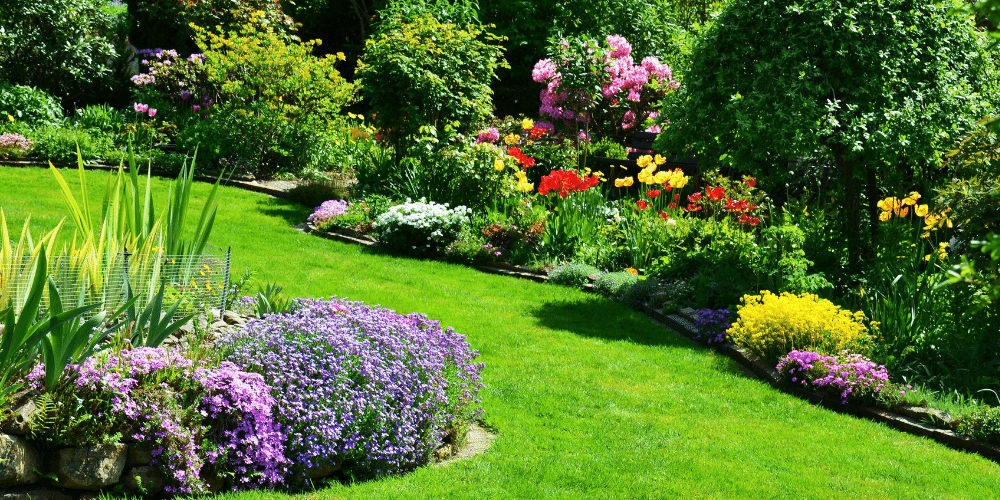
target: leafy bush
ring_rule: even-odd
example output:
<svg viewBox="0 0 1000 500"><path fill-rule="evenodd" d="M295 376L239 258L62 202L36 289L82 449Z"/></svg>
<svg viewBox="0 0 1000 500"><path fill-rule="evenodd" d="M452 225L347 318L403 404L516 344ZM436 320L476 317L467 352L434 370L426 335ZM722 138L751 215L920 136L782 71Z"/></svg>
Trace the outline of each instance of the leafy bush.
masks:
<svg viewBox="0 0 1000 500"><path fill-rule="evenodd" d="M473 126L492 113L490 82L495 78L495 70L506 63L501 60L502 51L497 37L476 26L461 26L437 20L427 13L410 20L397 16L383 22L377 35L366 42L366 50L355 72L374 113L372 120L384 139L394 149L397 163L407 151L410 138L418 134L421 127L430 126L443 131L444 125L458 122L457 133L468 133Z"/></svg>
<svg viewBox="0 0 1000 500"><path fill-rule="evenodd" d="M578 288L589 282L589 276L601 273L597 268L589 265L577 263L566 263L556 268L549 273L549 282L558 285L573 287Z"/></svg>
<svg viewBox="0 0 1000 500"><path fill-rule="evenodd" d="M810 294L797 295L788 293L777 295L765 290L758 295L745 295L737 309L737 320L727 331L731 341L770 362L775 362L793 350L816 350L822 353L833 354L846 350L854 352L865 352L869 348L872 336L863 313L844 310L825 299L820 300L817 296Z"/></svg>
<svg viewBox="0 0 1000 500"><path fill-rule="evenodd" d="M721 147L726 162L760 176L770 186L784 185L790 170L784 167L791 158L818 156L830 160L842 172L835 176L843 196L841 217L846 218L851 264L860 262L865 234L874 209L881 188L896 179L906 185L939 175L940 153L990 111L995 94L995 63L987 48L987 37L977 31L972 16L952 14L963 2L920 3L909 0L867 1L863 0L810 2L741 0L730 3L693 49L691 68L685 76L682 105L666 108L672 128L658 137L657 150L670 151L693 146L697 155L716 158ZM779 101L787 112L774 109Z"/></svg>
<svg viewBox="0 0 1000 500"><path fill-rule="evenodd" d="M96 136L85 129L55 125L47 125L33 129L30 133L30 137L36 144L33 154L45 160L65 162L77 160L77 146L80 151L80 156L84 161L88 161L100 158L107 154L115 148L112 140L108 137L101 135Z"/></svg>
<svg viewBox="0 0 1000 500"><path fill-rule="evenodd" d="M905 390L890 382L890 378L885 366L877 364L858 354L852 354L845 351L836 356L825 356L813 351L802 351L794 350L782 358L776 368L782 380L810 389L823 391L841 399L842 404L857 402L895 401L905 394Z"/></svg>
<svg viewBox="0 0 1000 500"><path fill-rule="evenodd" d="M468 346L464 337L419 314L401 315L392 311L339 299L301 301L301 309L291 314L277 314L249 322L242 332L221 342L231 353L226 358L261 374L273 385L281 431L288 437L287 454L293 463L292 476L303 477L310 468L340 465L354 478L405 471L431 460L432 452L447 438L457 435L476 417L482 365L474 362L478 354Z"/></svg>
<svg viewBox="0 0 1000 500"><path fill-rule="evenodd" d="M59 100L40 89L25 85L13 85L7 82L0 81L0 118L7 120L9 116L30 124L54 124L62 118L63 113Z"/></svg>
<svg viewBox="0 0 1000 500"><path fill-rule="evenodd" d="M449 244L456 241L468 223L471 210L461 205L450 209L448 204L440 204L422 199L418 203L409 200L405 203L391 207L374 222L373 230L379 233L378 240L389 249L419 255L438 254Z"/></svg>
<svg viewBox="0 0 1000 500"><path fill-rule="evenodd" d="M133 78L141 96L172 109L167 116L178 124L178 146L190 150L199 145L199 155L241 165L255 174L269 176L279 172L297 172L304 169L323 170L330 166L314 164L327 157L317 153L341 126L338 116L340 109L354 100L355 86L346 82L335 68L337 61L343 60L343 53L316 58L310 54L318 41L305 42L289 41L271 27L261 29L249 24L220 35L198 29L197 43L204 53L182 58L173 50L154 52L147 61L148 71Z"/></svg>
<svg viewBox="0 0 1000 500"><path fill-rule="evenodd" d="M275 486L283 482L288 463L284 455L284 435L276 426L272 416L275 400L261 375L242 371L229 361L214 368L197 364L175 352L145 347L133 349L109 352L90 358L80 366L70 366L54 390L46 394L50 404L46 413L32 421L31 434L45 446L88 446L119 437L152 444L153 465L160 467L168 480L166 491L183 494L207 493L209 481L224 480L229 489L243 489ZM40 385L45 369L39 364L27 378Z"/></svg>
<svg viewBox="0 0 1000 500"><path fill-rule="evenodd" d="M639 280L637 275L626 271L620 272L606 273L599 275L593 286L595 292L605 297L617 300L624 292L632 287Z"/></svg>
<svg viewBox="0 0 1000 500"><path fill-rule="evenodd" d="M969 413L964 415L955 422L955 433L962 437L969 438L991 443L996 445L1000 445L1000 407L980 406Z"/></svg>

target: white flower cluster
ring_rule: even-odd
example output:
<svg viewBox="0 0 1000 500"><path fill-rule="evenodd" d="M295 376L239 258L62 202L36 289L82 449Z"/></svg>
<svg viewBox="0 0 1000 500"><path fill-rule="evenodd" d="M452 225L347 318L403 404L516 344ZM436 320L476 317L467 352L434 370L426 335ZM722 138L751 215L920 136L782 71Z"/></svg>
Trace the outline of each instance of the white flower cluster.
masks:
<svg viewBox="0 0 1000 500"><path fill-rule="evenodd" d="M395 247L404 248L408 246L414 249L425 247L429 248L442 243L449 243L456 238L469 219L472 210L464 206L449 208L448 204L439 204L422 199L416 203L408 199L405 203L392 207L373 223L373 229L379 232L381 241ZM405 238L410 241L399 241Z"/></svg>

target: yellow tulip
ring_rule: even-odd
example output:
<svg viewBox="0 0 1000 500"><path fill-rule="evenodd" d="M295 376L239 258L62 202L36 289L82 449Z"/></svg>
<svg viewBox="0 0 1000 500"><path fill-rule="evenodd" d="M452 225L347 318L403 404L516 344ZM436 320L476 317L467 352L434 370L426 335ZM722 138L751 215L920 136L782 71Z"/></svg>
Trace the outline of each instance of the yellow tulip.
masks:
<svg viewBox="0 0 1000 500"><path fill-rule="evenodd" d="M494 169L498 171L503 171L505 167L505 165L503 161L499 159L496 159L494 163Z"/></svg>
<svg viewBox="0 0 1000 500"><path fill-rule="evenodd" d="M925 205L920 205L915 208L915 214L919 217L924 217L927 215L928 211L928 205L924 204Z"/></svg>
<svg viewBox="0 0 1000 500"><path fill-rule="evenodd" d="M891 212L887 211L882 211L879 216L879 220L883 222L888 221L891 216Z"/></svg>
<svg viewBox="0 0 1000 500"><path fill-rule="evenodd" d="M525 130L529 130L533 128L534 124L532 120L528 118L524 118L521 123L523 129Z"/></svg>

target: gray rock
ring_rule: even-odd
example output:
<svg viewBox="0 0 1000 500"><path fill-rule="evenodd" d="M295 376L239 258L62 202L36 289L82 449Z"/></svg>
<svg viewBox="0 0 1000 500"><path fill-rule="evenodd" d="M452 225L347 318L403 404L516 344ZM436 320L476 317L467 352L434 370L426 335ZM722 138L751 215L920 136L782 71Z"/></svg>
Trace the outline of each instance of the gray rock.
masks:
<svg viewBox="0 0 1000 500"><path fill-rule="evenodd" d="M38 451L28 443L26 439L20 436L0 433L0 489L5 489L15 485L32 484L38 481L38 475L35 471L42 468L42 459Z"/></svg>
<svg viewBox="0 0 1000 500"><path fill-rule="evenodd" d="M129 449L126 464L129 466L138 466L149 465L152 460L152 455L153 445L148 443L140 443L129 446Z"/></svg>
<svg viewBox="0 0 1000 500"><path fill-rule="evenodd" d="M245 319L241 316L233 311L226 311L223 315L222 319L228 324L231 325L241 326L245 324Z"/></svg>
<svg viewBox="0 0 1000 500"><path fill-rule="evenodd" d="M56 490L46 489L37 489L17 492L0 493L0 500L72 500L71 496Z"/></svg>
<svg viewBox="0 0 1000 500"><path fill-rule="evenodd" d="M220 330L228 326L226 322L221 320L217 320L210 325L210 329L213 330Z"/></svg>
<svg viewBox="0 0 1000 500"><path fill-rule="evenodd" d="M120 479L125 467L126 460L128 453L128 446L121 443L101 445L88 448L70 449L62 449L57 451L50 469L57 478L56 485L65 488L95 490L116 484Z"/></svg>
<svg viewBox="0 0 1000 500"><path fill-rule="evenodd" d="M157 467L147 466L138 466L128 470L124 477L124 484L126 488L131 491L140 491L146 494L154 494L162 491L166 483L166 478L162 471Z"/></svg>
<svg viewBox="0 0 1000 500"><path fill-rule="evenodd" d="M36 414L40 413L35 401L35 397L41 393L35 390L21 390L14 395L11 399L10 407L12 411L11 415L0 424L0 431L10 434L19 435L26 435L30 430L30 423Z"/></svg>

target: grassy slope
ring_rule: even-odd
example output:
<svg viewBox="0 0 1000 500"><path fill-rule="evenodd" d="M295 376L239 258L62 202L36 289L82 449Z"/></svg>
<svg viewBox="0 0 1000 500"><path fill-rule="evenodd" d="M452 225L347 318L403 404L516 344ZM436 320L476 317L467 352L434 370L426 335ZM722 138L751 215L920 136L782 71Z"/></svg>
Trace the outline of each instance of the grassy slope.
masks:
<svg viewBox="0 0 1000 500"><path fill-rule="evenodd" d="M307 208L252 193L226 189L213 240L218 245L233 245L235 275L248 265L265 281L276 281L294 296L345 296L407 312L420 311L467 335L486 363L485 420L498 429L500 437L484 456L442 468L425 468L407 475L351 486L336 486L306 494L310 498L581 498L992 498L1000 477L1000 469L992 462L875 424L822 410L741 375L729 360L672 335L643 316L617 304L572 290L484 274L458 266L371 254L366 250L298 233L289 226L305 219ZM54 224L62 204L50 174L38 170L0 168L1 205L16 227L29 209L38 225ZM94 172L87 177L95 196L102 191L106 174ZM287 495L250 492L225 498L283 497Z"/></svg>

